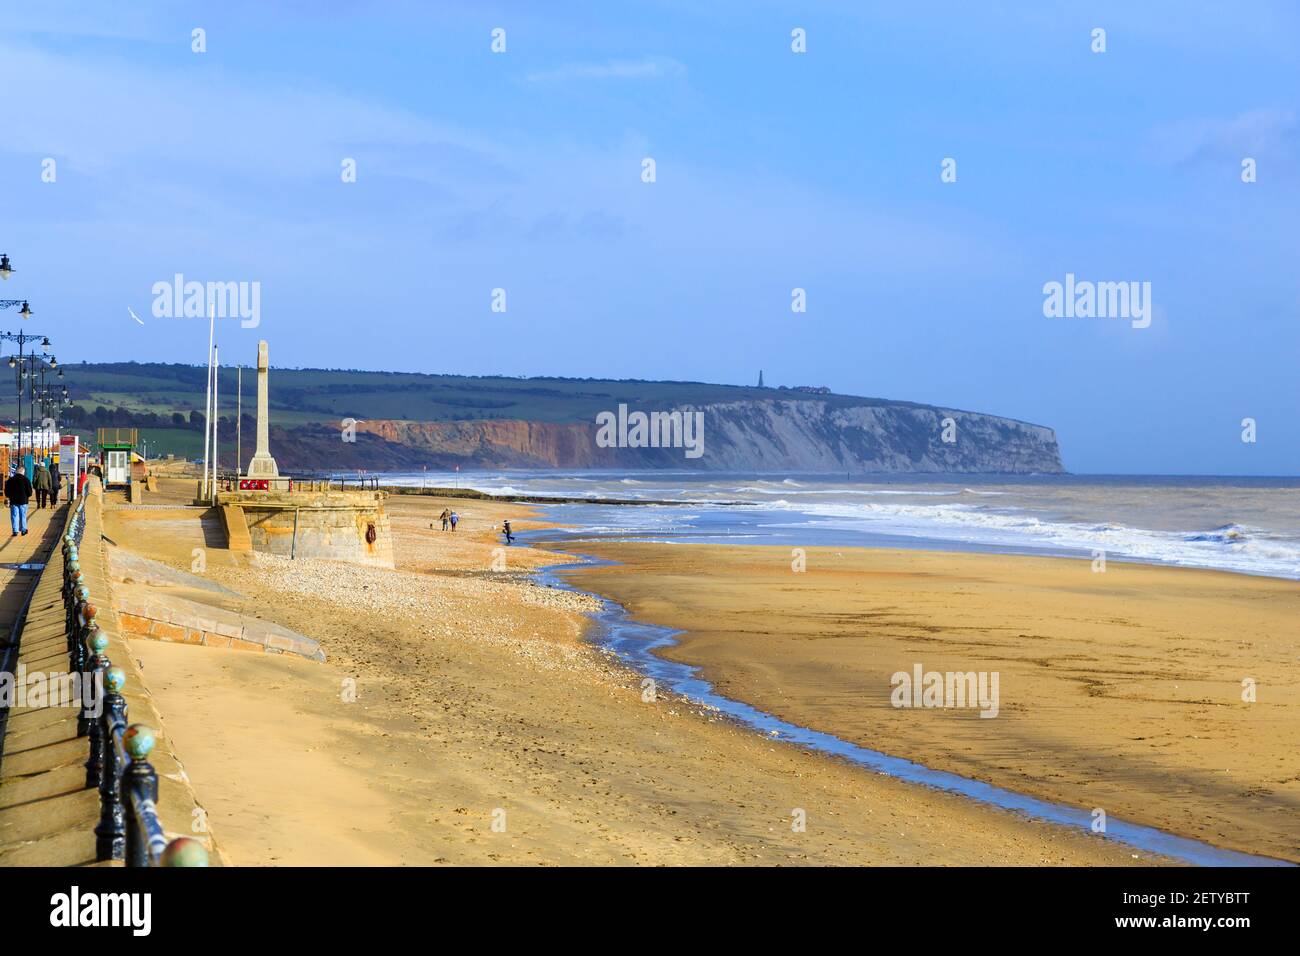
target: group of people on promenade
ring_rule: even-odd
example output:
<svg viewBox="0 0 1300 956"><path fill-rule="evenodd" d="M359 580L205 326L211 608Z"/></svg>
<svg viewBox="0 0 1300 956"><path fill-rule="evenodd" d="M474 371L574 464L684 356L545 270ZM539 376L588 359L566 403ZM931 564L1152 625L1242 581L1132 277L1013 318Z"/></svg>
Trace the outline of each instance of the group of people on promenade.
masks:
<svg viewBox="0 0 1300 956"><path fill-rule="evenodd" d="M27 519L31 498L36 496L38 510L48 507L56 507L61 484L58 462L51 458L36 461L30 479L23 468L15 466L5 482L3 490L9 505L12 537L28 534Z"/></svg>

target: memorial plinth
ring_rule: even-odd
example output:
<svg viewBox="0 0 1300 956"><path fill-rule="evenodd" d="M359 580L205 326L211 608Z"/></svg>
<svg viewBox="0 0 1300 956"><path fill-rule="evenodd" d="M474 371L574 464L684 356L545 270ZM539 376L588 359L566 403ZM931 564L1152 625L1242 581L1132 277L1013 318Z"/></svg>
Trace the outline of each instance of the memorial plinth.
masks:
<svg viewBox="0 0 1300 956"><path fill-rule="evenodd" d="M270 479L279 477L278 467L269 450L269 350L267 341L263 340L258 343L257 364L257 406L256 445L255 452L247 467L246 476L251 479Z"/></svg>
<svg viewBox="0 0 1300 956"><path fill-rule="evenodd" d="M298 558L317 558L387 567L394 567L391 526L383 504L385 493L377 491L271 491L220 492L217 503L229 516L237 508L242 514L253 551Z"/></svg>

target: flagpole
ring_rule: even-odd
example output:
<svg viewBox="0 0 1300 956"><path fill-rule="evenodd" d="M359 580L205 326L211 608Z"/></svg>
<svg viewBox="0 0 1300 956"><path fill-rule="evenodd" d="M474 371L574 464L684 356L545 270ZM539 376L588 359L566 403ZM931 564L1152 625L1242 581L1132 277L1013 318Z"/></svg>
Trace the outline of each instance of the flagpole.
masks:
<svg viewBox="0 0 1300 956"><path fill-rule="evenodd" d="M219 347L213 346L213 413L211 425L212 433L212 503L215 504L217 496L219 449L218 441L219 383Z"/></svg>
<svg viewBox="0 0 1300 956"><path fill-rule="evenodd" d="M215 304L210 304L210 321L209 348L206 356L208 365L207 370L207 389L205 399L205 416L204 427L205 435L203 473L200 491L200 500L207 499L208 493L209 446L212 405L212 362L214 331L215 311Z"/></svg>
<svg viewBox="0 0 1300 956"><path fill-rule="evenodd" d="M237 459L236 477L237 481L242 471L242 364L237 366L237 439L236 443Z"/></svg>

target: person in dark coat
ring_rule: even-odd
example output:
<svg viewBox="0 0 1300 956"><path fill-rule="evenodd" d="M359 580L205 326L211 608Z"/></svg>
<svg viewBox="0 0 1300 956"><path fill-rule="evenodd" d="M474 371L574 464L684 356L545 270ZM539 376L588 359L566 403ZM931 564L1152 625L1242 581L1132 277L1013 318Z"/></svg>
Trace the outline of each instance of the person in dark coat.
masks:
<svg viewBox="0 0 1300 956"><path fill-rule="evenodd" d="M51 463L50 470L52 485L50 497L52 507L57 507L57 502L61 485L61 477L58 462L56 461Z"/></svg>
<svg viewBox="0 0 1300 956"><path fill-rule="evenodd" d="M32 484L36 494L38 510L45 508L47 504L51 487L51 476L43 462L38 462L35 467Z"/></svg>
<svg viewBox="0 0 1300 956"><path fill-rule="evenodd" d="M28 534L27 521L28 504L32 495L32 485L23 471L16 469L5 482L4 493L9 503L12 532L12 536L24 535Z"/></svg>

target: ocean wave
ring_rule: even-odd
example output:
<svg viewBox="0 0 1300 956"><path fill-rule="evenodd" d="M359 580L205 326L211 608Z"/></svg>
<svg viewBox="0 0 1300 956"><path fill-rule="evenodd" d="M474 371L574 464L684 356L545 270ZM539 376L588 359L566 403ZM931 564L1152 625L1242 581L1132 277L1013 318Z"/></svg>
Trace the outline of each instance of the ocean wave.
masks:
<svg viewBox="0 0 1300 956"><path fill-rule="evenodd" d="M528 494L545 497L657 499L674 502L671 518L661 518L655 506L609 511L598 505L578 505L602 510L578 517L576 534L682 533L713 528L721 540L741 530L735 522L715 520L717 516L772 512L774 523L762 525L797 537L800 527L829 530L845 541L894 536L924 539L927 546L1087 555L1099 550L1116 559L1207 568L1300 579L1300 521L1293 500L1281 493L1266 500L1258 489L1146 486L1140 495L1109 487L1106 483L1031 487L966 487L958 482L857 483L803 478L653 474L646 473L573 475L429 472L382 476L386 484L446 486L454 483L498 496ZM741 511L721 509L721 503L742 504ZM689 526L702 515L707 516L699 528Z"/></svg>
<svg viewBox="0 0 1300 956"><path fill-rule="evenodd" d="M1225 544L1239 544L1247 541L1251 534L1259 532L1263 529L1248 528L1234 524L1229 524L1208 531L1189 535L1186 540L1193 542L1215 542Z"/></svg>
<svg viewBox="0 0 1300 956"><path fill-rule="evenodd" d="M959 495L959 491L942 490L864 489L860 488L831 488L827 489L810 489L793 492L800 496L909 496L932 497L953 497ZM786 495L791 493L789 487L775 486L769 489L752 485L742 485L731 489L731 493L740 494Z"/></svg>
<svg viewBox="0 0 1300 956"><path fill-rule="evenodd" d="M540 496L543 493L537 491L527 492L512 485L506 485L490 488L482 487L475 489L490 495L497 496L514 496L532 493Z"/></svg>
<svg viewBox="0 0 1300 956"><path fill-rule="evenodd" d="M958 503L927 506L865 503L857 505L804 503L785 507L805 513L824 526L856 528L881 533L941 539L980 545L1105 553L1112 556L1166 564L1228 570L1300 579L1300 541L1268 535L1262 530L1230 524L1207 531L1159 531L1112 523L1095 524L1053 520L1022 512L992 510Z"/></svg>

